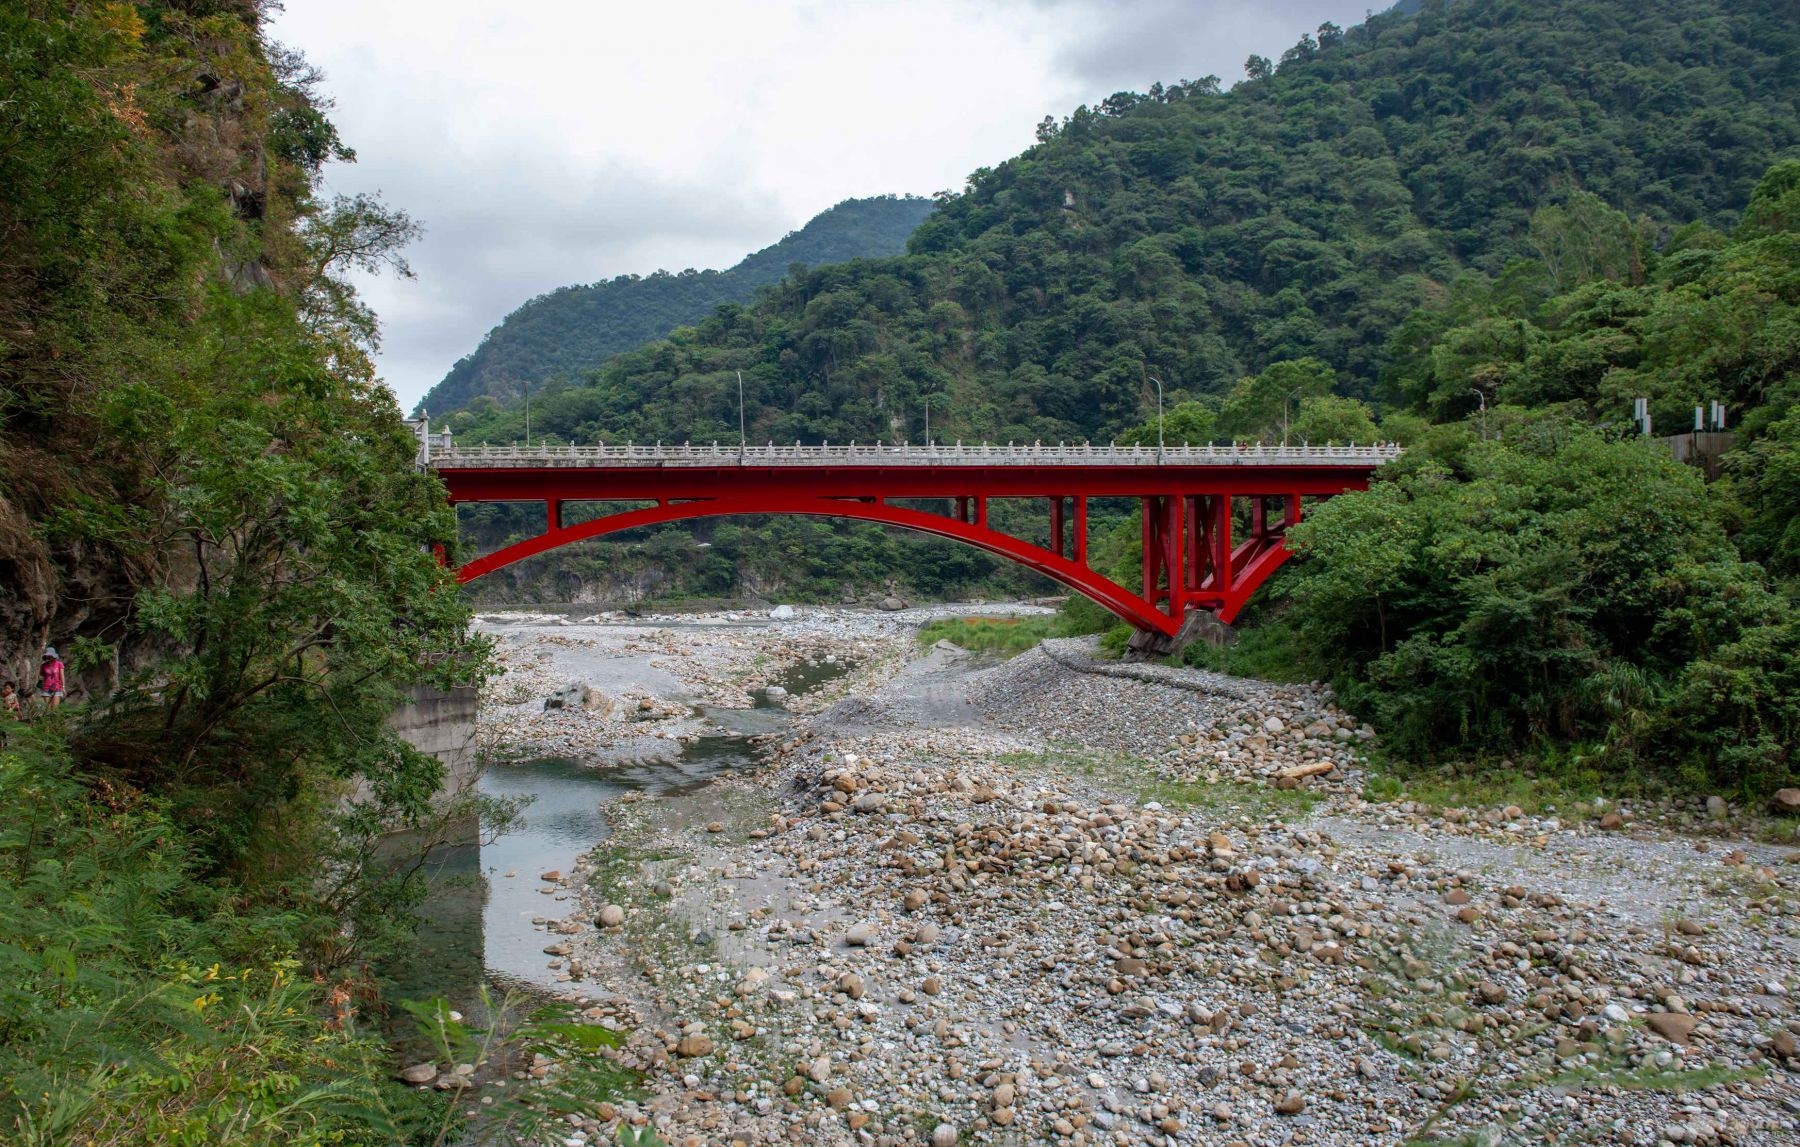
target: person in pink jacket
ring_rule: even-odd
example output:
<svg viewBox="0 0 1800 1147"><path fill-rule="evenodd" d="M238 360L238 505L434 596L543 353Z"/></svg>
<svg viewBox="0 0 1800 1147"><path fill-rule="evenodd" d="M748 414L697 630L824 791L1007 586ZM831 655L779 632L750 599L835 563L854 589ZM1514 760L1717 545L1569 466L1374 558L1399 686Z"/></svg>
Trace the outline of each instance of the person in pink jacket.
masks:
<svg viewBox="0 0 1800 1147"><path fill-rule="evenodd" d="M65 691L65 666L54 647L46 647L40 669L40 692L53 710L58 708Z"/></svg>

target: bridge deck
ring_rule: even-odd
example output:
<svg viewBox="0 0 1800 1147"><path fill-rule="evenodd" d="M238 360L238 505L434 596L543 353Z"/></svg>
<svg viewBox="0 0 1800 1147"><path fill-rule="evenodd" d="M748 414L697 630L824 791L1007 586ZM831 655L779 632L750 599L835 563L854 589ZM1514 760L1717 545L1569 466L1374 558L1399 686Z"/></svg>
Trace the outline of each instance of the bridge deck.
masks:
<svg viewBox="0 0 1800 1147"><path fill-rule="evenodd" d="M1281 446L1170 446L1165 448L1104 446L851 444L814 446L638 445L470 446L443 443L439 434L421 448L421 462L436 470L493 469L563 469L771 467L887 468L902 467L1154 467L1166 469L1194 467L1300 468L1337 467L1353 470L1371 470L1398 457L1402 448L1391 444L1333 447Z"/></svg>

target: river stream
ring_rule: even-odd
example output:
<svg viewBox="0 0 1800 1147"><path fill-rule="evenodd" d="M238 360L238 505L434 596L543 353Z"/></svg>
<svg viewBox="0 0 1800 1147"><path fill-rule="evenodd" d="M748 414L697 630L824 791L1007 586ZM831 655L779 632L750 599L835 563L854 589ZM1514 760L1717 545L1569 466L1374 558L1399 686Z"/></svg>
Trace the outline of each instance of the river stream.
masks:
<svg viewBox="0 0 1800 1147"><path fill-rule="evenodd" d="M420 909L418 939L410 955L386 969L401 998L443 997L465 1011L474 1005L482 982L501 992L547 993L558 987L543 951L545 935L531 926L534 919L565 916L567 894L538 879L544 871L570 869L576 858L609 835L603 805L628 791L658 794L693 792L723 774L752 766L755 761L747 738L784 728L793 718L759 690L752 709L700 708L709 724L724 731L696 737L671 759L600 765L569 758L544 758L486 767L479 788L488 796L532 798L513 829L486 842L441 847L428 860L429 896ZM851 664L841 661L798 665L773 682L799 697L850 671Z"/></svg>

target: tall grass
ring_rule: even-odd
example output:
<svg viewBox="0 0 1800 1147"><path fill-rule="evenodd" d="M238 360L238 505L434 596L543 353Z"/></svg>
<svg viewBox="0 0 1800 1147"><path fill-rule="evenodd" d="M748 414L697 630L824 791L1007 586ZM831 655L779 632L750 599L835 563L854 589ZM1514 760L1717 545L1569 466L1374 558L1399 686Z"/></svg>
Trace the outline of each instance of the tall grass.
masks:
<svg viewBox="0 0 1800 1147"><path fill-rule="evenodd" d="M1034 647L1047 637L1055 636L1055 618L1047 616L1019 617L971 617L936 619L919 629L918 639L921 645L929 646L943 639L969 650L998 653L1011 657Z"/></svg>
<svg viewBox="0 0 1800 1147"><path fill-rule="evenodd" d="M1236 644L1229 647L1216 647L1198 641L1183 651L1182 660L1187 665L1237 676L1292 683L1313 680L1316 673L1293 627L1278 619L1239 631Z"/></svg>

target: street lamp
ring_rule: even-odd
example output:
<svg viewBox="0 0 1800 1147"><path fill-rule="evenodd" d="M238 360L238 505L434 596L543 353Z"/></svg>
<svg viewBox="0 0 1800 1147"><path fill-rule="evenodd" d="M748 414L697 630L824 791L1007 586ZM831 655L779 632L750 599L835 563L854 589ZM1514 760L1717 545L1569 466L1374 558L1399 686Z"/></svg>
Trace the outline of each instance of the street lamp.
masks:
<svg viewBox="0 0 1800 1147"><path fill-rule="evenodd" d="M735 371L737 384L740 430L740 463L743 459L747 449L747 442L745 416L745 406L742 376L740 371Z"/></svg>
<svg viewBox="0 0 1800 1147"><path fill-rule="evenodd" d="M1477 388L1470 388L1471 392L1477 395L1480 405L1480 428L1481 436L1483 441L1487 440L1485 421L1485 393Z"/></svg>
<svg viewBox="0 0 1800 1147"><path fill-rule="evenodd" d="M933 398L943 398L943 394L925 394L923 398L925 417L925 426L924 443L928 449L931 445L930 416L930 404Z"/></svg>
<svg viewBox="0 0 1800 1147"><path fill-rule="evenodd" d="M1286 448L1288 444L1289 430L1289 417L1290 405L1293 400L1302 394L1304 387L1296 387L1284 397L1283 428L1282 446Z"/></svg>
<svg viewBox="0 0 1800 1147"><path fill-rule="evenodd" d="M1162 381L1156 376L1146 376L1156 385L1157 393L1157 415L1158 449L1157 455L1158 465L1162 463L1164 448L1164 402Z"/></svg>
<svg viewBox="0 0 1800 1147"><path fill-rule="evenodd" d="M530 418L530 381L526 380L524 384L525 434L525 444L528 449L531 443Z"/></svg>

